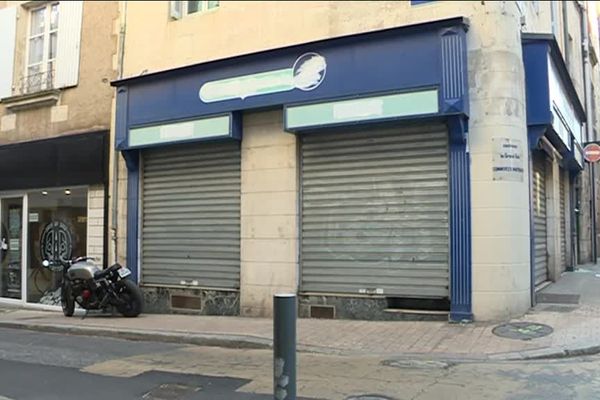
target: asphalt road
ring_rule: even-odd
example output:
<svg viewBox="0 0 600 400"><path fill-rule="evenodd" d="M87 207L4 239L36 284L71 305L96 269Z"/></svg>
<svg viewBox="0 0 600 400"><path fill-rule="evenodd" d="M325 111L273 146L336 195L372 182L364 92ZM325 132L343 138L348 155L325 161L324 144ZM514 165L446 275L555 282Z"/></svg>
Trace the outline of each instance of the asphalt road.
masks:
<svg viewBox="0 0 600 400"><path fill-rule="evenodd" d="M272 399L272 353L266 350L230 349L63 335L0 328L0 400L108 399L117 400L137 399L156 400L261 400ZM467 399L540 400L600 399L600 357L592 356L568 359L521 362L492 362L488 361L454 362L399 358L389 359L310 354L302 353L299 357L299 395L314 399L357 400L463 400Z"/></svg>
<svg viewBox="0 0 600 400"><path fill-rule="evenodd" d="M76 399L103 400L110 399L185 400L189 399L232 400L271 399L271 396L236 392L238 388L248 383L248 380L222 377L211 377L194 374L147 371L135 376L126 376L122 377L101 375L81 371L81 369L97 364L151 353L156 354L172 352L182 348L177 345L147 342L136 342L121 340L42 333L20 330L0 329L0 396L10 399L21 400L57 400Z"/></svg>

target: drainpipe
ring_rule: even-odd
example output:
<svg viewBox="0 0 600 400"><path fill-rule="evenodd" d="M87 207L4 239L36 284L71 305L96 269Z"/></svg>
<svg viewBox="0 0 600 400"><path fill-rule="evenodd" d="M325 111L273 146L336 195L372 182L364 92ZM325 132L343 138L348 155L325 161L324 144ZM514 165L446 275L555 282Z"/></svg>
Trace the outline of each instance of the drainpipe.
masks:
<svg viewBox="0 0 600 400"><path fill-rule="evenodd" d="M563 43L565 60L568 70L570 66L569 36L568 25L568 1L562 1L562 5L563 33Z"/></svg>
<svg viewBox="0 0 600 400"><path fill-rule="evenodd" d="M583 42L582 45L584 90L585 98L586 124L586 130L585 134L587 142L593 140L593 122L592 97L591 67L590 58L590 41L588 27L587 2L578 2L581 18L581 26ZM596 217L595 184L595 169L593 164L588 164L589 171L588 175L589 179L590 197L591 240L592 258L592 262L596 262L597 255L596 240Z"/></svg>
<svg viewBox="0 0 600 400"><path fill-rule="evenodd" d="M118 220L119 172L119 158L114 143L111 150L113 155L112 160L113 179L112 194L112 209L111 222L112 230L111 235L113 251L113 264L118 262ZM123 75L123 71L125 44L126 22L127 10L127 1L123 1L118 3L121 9L119 14L121 20L118 43L118 78L122 79Z"/></svg>

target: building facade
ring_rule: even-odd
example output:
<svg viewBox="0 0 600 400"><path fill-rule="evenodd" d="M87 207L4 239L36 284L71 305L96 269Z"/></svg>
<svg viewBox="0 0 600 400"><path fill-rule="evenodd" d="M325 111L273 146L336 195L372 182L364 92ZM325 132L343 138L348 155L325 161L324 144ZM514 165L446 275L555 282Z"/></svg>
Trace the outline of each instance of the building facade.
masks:
<svg viewBox="0 0 600 400"><path fill-rule="evenodd" d="M53 306L60 305L60 285L61 273L42 268L43 259L69 258L90 255L103 265L107 262L108 165L111 115L114 93L108 82L116 78L117 49L119 10L117 2L50 1L0 1L0 301L23 302Z"/></svg>
<svg viewBox="0 0 600 400"><path fill-rule="evenodd" d="M185 71L155 87L157 74L119 81L117 104L128 103L127 115L117 121L116 143L128 162L128 214L141 215L137 233L128 232L128 237L140 237L139 248L141 282L169 288L171 300L186 297L175 286L200 287L200 301L212 296L215 305L228 307L224 312L237 313L237 303L244 307L243 279L255 286L248 296L280 289L293 290L297 279L311 292L364 294L366 304L383 294L414 297L424 290L434 297L449 297L449 257L457 257L456 269L467 264L469 255L457 246L450 249L449 226L465 225L458 231L466 233L468 219L450 218L449 201L458 213L468 213L468 188L458 182L468 180L468 164L464 162L466 97L464 68L457 68L452 78L457 87L439 89L443 75L442 63L419 73L423 89L417 91L397 90L391 80L372 73L385 64L387 52L399 52L417 37L433 47L408 66L399 59L389 61L385 72L398 71L410 85L420 64L430 63L432 54L443 56L436 29L446 29L455 46L458 67L466 64L464 48L465 26L462 18L441 21L434 31L424 34L403 29L369 35L348 41L342 38L278 50L210 63L211 71ZM409 258L420 268L412 282L400 273L394 276L392 266ZM383 117L367 113L366 122L352 114L365 107L388 109ZM390 126L424 113L424 124L404 124L400 133ZM256 108L280 108L279 112L238 111L250 102ZM457 149L448 145L449 130L440 120L451 121ZM430 139L431 156L417 150L424 137ZM365 59L365 65L352 66L345 62L355 56ZM207 106L209 114L198 116L195 101ZM303 257L302 275L297 274L297 256ZM174 93L162 84L190 89ZM264 284L275 279L287 282L286 286ZM302 248L294 237L302 227ZM280 217L272 227L264 222L272 217ZM213 138L196 146L194 138ZM449 161L457 164L450 178ZM256 148L249 147L255 134ZM371 124L383 125L372 132ZM128 263L136 255L128 252ZM256 68L247 71L246 62ZM389 148L404 152L400 156ZM349 129L349 136L339 129ZM200 76L200 87L194 88Z"/></svg>
<svg viewBox="0 0 600 400"><path fill-rule="evenodd" d="M112 148L123 156L112 172L110 227L112 234L111 258L127 263L144 289L148 311L259 316L270 316L273 293L284 291L299 294L300 316L378 319L406 318L416 309L449 316L452 321L502 319L522 314L535 302L535 292L547 282L559 279L561 271L595 259L594 173L583 160L582 146L596 139L597 30L588 18L587 2L449 2L441 1L313 2L121 2L118 79L112 83L116 92Z"/></svg>

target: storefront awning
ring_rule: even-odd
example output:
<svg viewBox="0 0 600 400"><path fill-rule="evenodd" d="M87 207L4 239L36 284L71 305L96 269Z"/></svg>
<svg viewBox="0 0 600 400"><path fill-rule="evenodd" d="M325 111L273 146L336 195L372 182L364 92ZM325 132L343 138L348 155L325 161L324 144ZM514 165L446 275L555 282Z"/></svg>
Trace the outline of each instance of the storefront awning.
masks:
<svg viewBox="0 0 600 400"><path fill-rule="evenodd" d="M531 148L536 148L544 135L562 155L567 168L578 170L583 167L582 147L583 139L582 135L585 112L569 74L562 55L554 37L548 34L523 34L523 57L525 69L527 108L527 120L529 135L529 143Z"/></svg>
<svg viewBox="0 0 600 400"><path fill-rule="evenodd" d="M108 131L88 133L64 136L50 139L17 143L0 146L0 191L67 186L85 185L105 183L107 176L108 144Z"/></svg>

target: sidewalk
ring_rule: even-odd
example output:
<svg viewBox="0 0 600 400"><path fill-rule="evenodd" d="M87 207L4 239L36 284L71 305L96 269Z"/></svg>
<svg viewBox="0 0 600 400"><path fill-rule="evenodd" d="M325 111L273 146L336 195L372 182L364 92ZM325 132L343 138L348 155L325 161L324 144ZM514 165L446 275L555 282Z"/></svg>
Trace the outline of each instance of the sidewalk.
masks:
<svg viewBox="0 0 600 400"><path fill-rule="evenodd" d="M547 358L600 352L600 289L600 267L589 267L579 271L568 273L556 284L544 289L545 294L564 294L575 288L586 295L580 297L582 304L540 304L523 317L513 321L524 321L549 325L555 330L547 337L526 341L502 338L492 334L495 323L450 324L445 322L413 321L398 322L298 319L298 347L300 351L346 355L425 358L431 359L500 360ZM28 329L51 332L101 336L238 348L270 348L272 341L272 320L256 318L142 314L139 318L129 319L118 316L90 315L84 319L80 317L66 318L59 312L38 311L21 309L3 309L0 313L0 327Z"/></svg>

